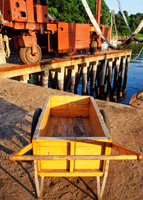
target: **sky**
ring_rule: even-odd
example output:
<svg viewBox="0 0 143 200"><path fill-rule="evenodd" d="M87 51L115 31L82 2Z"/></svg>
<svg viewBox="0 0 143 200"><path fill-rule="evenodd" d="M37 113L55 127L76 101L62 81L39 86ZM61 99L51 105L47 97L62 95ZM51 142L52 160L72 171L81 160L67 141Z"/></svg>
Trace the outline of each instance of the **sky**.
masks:
<svg viewBox="0 0 143 200"><path fill-rule="evenodd" d="M143 0L120 0L120 3L123 11L125 10L127 11L129 15L139 13L137 12L143 13ZM119 11L118 4L117 0L105 0L106 3L110 10L113 9L114 9L115 13L119 13L117 12Z"/></svg>

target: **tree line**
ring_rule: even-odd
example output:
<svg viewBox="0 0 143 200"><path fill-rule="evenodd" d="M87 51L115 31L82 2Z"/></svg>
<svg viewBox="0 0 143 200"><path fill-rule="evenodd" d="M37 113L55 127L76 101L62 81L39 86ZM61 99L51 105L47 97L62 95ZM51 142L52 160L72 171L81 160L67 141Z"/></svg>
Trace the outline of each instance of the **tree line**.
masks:
<svg viewBox="0 0 143 200"><path fill-rule="evenodd" d="M49 13L54 17L58 20L57 21L63 22L63 21L71 23L91 23L83 6L81 0L49 0L48 2L47 0L48 9ZM118 35L124 35L128 36L131 35L126 25L122 16L121 12L119 11L115 16L116 23ZM110 10L105 1L106 0L102 0L101 13L101 24L103 24L107 27L110 27L111 25L111 15ZM138 13L134 15L132 14L129 16L127 11L124 11L124 13L126 17L130 27L133 32L137 27L143 18L143 13ZM95 12L95 0L88 0L88 4L94 16ZM113 33L111 34L115 34L115 30L113 25ZM143 34L143 28L140 33Z"/></svg>

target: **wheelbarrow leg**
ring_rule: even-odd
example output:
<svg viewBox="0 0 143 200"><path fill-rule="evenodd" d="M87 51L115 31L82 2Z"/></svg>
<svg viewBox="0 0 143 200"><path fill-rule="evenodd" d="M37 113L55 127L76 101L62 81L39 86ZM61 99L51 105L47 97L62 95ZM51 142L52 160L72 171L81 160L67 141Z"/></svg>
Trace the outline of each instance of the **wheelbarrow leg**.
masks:
<svg viewBox="0 0 143 200"><path fill-rule="evenodd" d="M37 161L34 161L34 170L35 182L37 197L40 199L42 199L43 193L44 177L41 177L41 184L39 185L38 173L37 166Z"/></svg>
<svg viewBox="0 0 143 200"><path fill-rule="evenodd" d="M103 193L105 188L107 178L109 166L109 160L106 160L105 163L104 175L102 184L101 191L100 190L100 178L101 177L97 176L97 188L98 200L102 200Z"/></svg>

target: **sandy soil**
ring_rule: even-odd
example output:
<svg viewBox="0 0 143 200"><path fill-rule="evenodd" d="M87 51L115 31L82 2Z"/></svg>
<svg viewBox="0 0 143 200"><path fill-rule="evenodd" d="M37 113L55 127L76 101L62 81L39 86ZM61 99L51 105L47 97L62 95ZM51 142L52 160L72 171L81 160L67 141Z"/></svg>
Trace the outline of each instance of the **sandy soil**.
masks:
<svg viewBox="0 0 143 200"><path fill-rule="evenodd" d="M50 89L46 89L41 87L4 79L0 78L0 154L0 199L5 200L17 200L21 199L32 200L36 199L36 195L34 179L33 166L33 162L8 162L8 155L18 150L30 142L30 136L32 117L36 108L40 107L42 108L48 95L71 95L71 94ZM133 151L143 154L143 110L126 106L119 104L101 101L97 100L96 102L99 108L104 108L108 113L110 119L111 129L111 136L114 143ZM109 172L103 198L105 200L143 200L143 161L110 161ZM61 178L54 177L50 178L46 178L44 186L44 198L42 199L55 200L59 199L62 200L84 200L97 199L96 178L92 177L70 178ZM112 151L112 155L116 152Z"/></svg>

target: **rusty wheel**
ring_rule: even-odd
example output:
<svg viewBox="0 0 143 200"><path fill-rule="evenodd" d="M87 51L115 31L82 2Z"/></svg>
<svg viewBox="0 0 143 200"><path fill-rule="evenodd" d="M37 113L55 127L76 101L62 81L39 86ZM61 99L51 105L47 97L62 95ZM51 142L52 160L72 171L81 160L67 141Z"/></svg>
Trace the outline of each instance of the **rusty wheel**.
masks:
<svg viewBox="0 0 143 200"><path fill-rule="evenodd" d="M93 55L95 55L97 46L97 41L93 40L92 40L90 44L90 53Z"/></svg>
<svg viewBox="0 0 143 200"><path fill-rule="evenodd" d="M41 49L39 45L37 45L37 53L32 54L32 49L33 48L29 47L20 48L19 55L22 62L26 64L39 62L41 60L42 54Z"/></svg>
<svg viewBox="0 0 143 200"><path fill-rule="evenodd" d="M28 63L26 56L26 52L27 48L25 47L23 48L22 46L19 50L19 56L22 62L26 64Z"/></svg>

